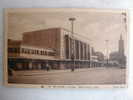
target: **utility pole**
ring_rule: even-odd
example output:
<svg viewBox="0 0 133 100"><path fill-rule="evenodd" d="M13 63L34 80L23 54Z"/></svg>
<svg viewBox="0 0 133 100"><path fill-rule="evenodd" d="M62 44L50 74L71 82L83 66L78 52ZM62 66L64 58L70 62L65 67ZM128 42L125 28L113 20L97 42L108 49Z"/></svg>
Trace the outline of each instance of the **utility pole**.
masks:
<svg viewBox="0 0 133 100"><path fill-rule="evenodd" d="M72 64L71 69L72 73L75 69L75 60L74 47L74 30L73 32L74 20L75 22L76 18L71 17L73 18L69 18L70 23L71 21L71 26L72 38L72 48L71 59L73 63L73 66Z"/></svg>

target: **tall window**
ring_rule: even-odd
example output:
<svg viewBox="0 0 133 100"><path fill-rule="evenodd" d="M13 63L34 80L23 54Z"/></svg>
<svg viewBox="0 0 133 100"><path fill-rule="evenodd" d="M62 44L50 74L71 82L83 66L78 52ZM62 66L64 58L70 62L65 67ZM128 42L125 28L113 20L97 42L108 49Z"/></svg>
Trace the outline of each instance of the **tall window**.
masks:
<svg viewBox="0 0 133 100"><path fill-rule="evenodd" d="M69 51L70 53L69 48L69 36L67 35L65 35L65 47L66 55L66 59L69 59Z"/></svg>
<svg viewBox="0 0 133 100"><path fill-rule="evenodd" d="M84 43L80 42L80 46L81 44L80 48L81 60L83 59L83 44Z"/></svg>
<svg viewBox="0 0 133 100"><path fill-rule="evenodd" d="M75 42L75 47L76 55L76 59L79 59L79 41L77 39Z"/></svg>

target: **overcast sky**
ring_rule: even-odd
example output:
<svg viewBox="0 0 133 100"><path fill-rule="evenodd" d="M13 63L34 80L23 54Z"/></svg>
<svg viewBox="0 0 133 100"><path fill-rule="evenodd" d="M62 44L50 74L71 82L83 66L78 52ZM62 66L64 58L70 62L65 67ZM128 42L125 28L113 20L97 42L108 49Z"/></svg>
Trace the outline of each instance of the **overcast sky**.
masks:
<svg viewBox="0 0 133 100"><path fill-rule="evenodd" d="M100 51L104 53L105 55L106 49L106 45L105 40L109 40L108 44L109 52L116 51L118 50L118 41L120 37L120 34L122 34L126 45L127 41L126 43L127 34L125 30L125 24L122 19L124 17L120 14L122 13L103 12L84 12L78 11L80 12L69 11L65 12L61 11L62 12L25 12L9 13L8 16L8 36L10 39L21 40L23 32L25 32L43 29L51 28L56 27L60 27L65 28L71 30L71 25L68 19L71 17L75 17L76 19L74 23L74 32L79 34L88 38L91 44L92 44L96 51ZM125 50L126 51L127 51L126 47Z"/></svg>

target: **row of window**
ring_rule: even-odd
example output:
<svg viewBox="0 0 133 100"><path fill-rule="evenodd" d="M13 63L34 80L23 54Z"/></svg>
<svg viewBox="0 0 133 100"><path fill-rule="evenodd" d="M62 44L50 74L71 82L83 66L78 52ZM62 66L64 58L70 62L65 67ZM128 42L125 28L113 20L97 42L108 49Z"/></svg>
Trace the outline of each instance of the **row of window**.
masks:
<svg viewBox="0 0 133 100"><path fill-rule="evenodd" d="M8 48L8 52L11 53L20 53L31 54L44 55L51 56L55 56L55 53L53 52L40 50L36 50L24 48Z"/></svg>
<svg viewBox="0 0 133 100"><path fill-rule="evenodd" d="M74 51L75 55L75 58L78 59L86 59L84 60L90 59L90 48L89 44L85 43L82 42L78 40L74 40L75 42L75 46L74 44L75 53ZM71 38L67 35L65 36L66 46L66 57L67 59L71 58L70 54L71 56L71 50L69 49L72 49L72 40L73 42L72 38Z"/></svg>

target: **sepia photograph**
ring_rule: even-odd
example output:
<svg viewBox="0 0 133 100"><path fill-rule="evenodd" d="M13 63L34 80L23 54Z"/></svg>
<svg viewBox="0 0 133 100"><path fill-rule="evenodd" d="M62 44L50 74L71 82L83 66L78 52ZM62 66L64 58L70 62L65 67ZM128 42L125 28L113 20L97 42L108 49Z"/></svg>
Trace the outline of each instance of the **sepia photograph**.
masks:
<svg viewBox="0 0 133 100"><path fill-rule="evenodd" d="M128 14L126 10L113 10L97 9L59 8L8 8L5 12L5 43L4 70L5 80L7 84L39 85L46 86L66 86L79 86L83 87L96 86L125 86L127 85L128 59Z"/></svg>

